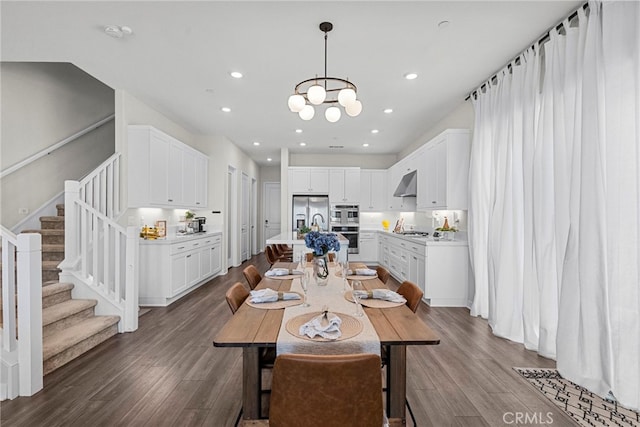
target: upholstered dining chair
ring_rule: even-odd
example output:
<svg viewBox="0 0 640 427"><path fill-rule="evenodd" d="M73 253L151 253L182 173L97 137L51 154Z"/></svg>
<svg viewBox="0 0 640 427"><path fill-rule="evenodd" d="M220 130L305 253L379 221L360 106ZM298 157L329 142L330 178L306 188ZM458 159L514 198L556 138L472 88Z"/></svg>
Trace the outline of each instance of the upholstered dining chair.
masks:
<svg viewBox="0 0 640 427"><path fill-rule="evenodd" d="M357 426L381 426L383 421L382 381L380 371L380 357L374 354L322 355L303 354L283 354L276 358L273 372L269 416L269 427Z"/></svg>
<svg viewBox="0 0 640 427"><path fill-rule="evenodd" d="M254 290L257 285L262 279L262 277L257 269L254 265L249 265L243 270L243 274L251 290Z"/></svg>
<svg viewBox="0 0 640 427"><path fill-rule="evenodd" d="M290 255L285 253L281 251L280 247L276 244L272 244L271 247L273 252L278 260L278 261L287 262L292 262L292 252Z"/></svg>
<svg viewBox="0 0 640 427"><path fill-rule="evenodd" d="M250 295L245 286L241 282L237 282L230 287L227 291L225 295L226 300L233 315L244 302L249 295Z"/></svg>
<svg viewBox="0 0 640 427"><path fill-rule="evenodd" d="M329 262L334 262L336 258L336 254L333 252L329 252L327 255ZM313 261L314 257L314 253L312 252L307 252L306 254L306 258L308 262L309 262Z"/></svg>
<svg viewBox="0 0 640 427"><path fill-rule="evenodd" d="M406 304L415 314L420 303L424 293L417 285L412 282L408 281L404 281L396 291L406 299Z"/></svg>
<svg viewBox="0 0 640 427"><path fill-rule="evenodd" d="M385 268L379 265L376 269L377 275L379 280L383 282L385 284L388 282L390 275L389 271Z"/></svg>
<svg viewBox="0 0 640 427"><path fill-rule="evenodd" d="M288 256L293 256L293 248L292 248L285 244L276 244L277 247L280 253L285 255Z"/></svg>
<svg viewBox="0 0 640 427"><path fill-rule="evenodd" d="M269 245L268 244L265 248L265 256L267 260L271 266L280 260L278 258L276 255L273 250L273 248Z"/></svg>

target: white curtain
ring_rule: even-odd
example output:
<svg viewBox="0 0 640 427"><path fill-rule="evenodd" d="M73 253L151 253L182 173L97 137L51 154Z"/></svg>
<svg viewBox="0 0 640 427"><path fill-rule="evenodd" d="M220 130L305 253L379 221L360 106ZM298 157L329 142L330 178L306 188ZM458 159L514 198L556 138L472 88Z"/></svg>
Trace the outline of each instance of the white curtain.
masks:
<svg viewBox="0 0 640 427"><path fill-rule="evenodd" d="M477 290L470 313L487 318L495 334L521 343L545 356L556 359L561 375L603 396L610 392L624 405L640 409L640 153L640 2L589 2L589 19L580 8L576 25L565 21L563 35L554 30L540 52L529 49L520 57L520 65L512 64L511 71L505 70L473 101L476 112L470 171L469 241Z"/></svg>

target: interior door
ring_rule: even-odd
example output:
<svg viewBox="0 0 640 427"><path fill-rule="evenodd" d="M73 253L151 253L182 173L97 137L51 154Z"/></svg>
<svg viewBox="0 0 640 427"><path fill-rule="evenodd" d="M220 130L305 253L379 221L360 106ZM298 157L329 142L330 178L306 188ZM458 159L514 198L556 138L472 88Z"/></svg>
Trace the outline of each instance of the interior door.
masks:
<svg viewBox="0 0 640 427"><path fill-rule="evenodd" d="M255 178L251 178L251 204L250 227L250 239L251 243L250 248L250 254L253 255L259 253L257 242L257 226L256 228L257 220L257 182Z"/></svg>
<svg viewBox="0 0 640 427"><path fill-rule="evenodd" d="M250 235L249 231L250 205L250 190L249 179L247 175L243 173L242 176L242 185L241 228L241 263L249 258L249 239Z"/></svg>
<svg viewBox="0 0 640 427"><path fill-rule="evenodd" d="M280 183L276 182L268 182L264 183L263 201L264 225L263 242L263 247L267 245L265 241L276 235L280 234L281 221L280 217L281 211L280 199L281 195Z"/></svg>

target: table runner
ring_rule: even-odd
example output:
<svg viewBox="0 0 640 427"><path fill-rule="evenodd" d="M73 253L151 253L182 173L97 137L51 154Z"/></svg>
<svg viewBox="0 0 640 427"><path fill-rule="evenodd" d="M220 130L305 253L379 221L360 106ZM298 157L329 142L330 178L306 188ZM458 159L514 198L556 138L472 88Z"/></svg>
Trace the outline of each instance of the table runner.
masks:
<svg viewBox="0 0 640 427"><path fill-rule="evenodd" d="M289 353L334 354L367 353L380 354L380 342L375 329L365 313L362 317L356 318L363 323L363 331L358 335L352 338L344 340L327 342L317 342L294 336L287 331L285 326L290 319L306 313L321 312L324 305L328 306L330 312L337 313L342 313L352 316L356 308L354 304L345 300L343 291L344 287L343 279L335 276L336 266L331 266L329 280L327 286L320 286L312 279L308 287L308 297L309 307L298 306L285 308L277 341L277 354ZM299 277L292 280L291 291L303 293ZM307 270L312 270L308 265Z"/></svg>

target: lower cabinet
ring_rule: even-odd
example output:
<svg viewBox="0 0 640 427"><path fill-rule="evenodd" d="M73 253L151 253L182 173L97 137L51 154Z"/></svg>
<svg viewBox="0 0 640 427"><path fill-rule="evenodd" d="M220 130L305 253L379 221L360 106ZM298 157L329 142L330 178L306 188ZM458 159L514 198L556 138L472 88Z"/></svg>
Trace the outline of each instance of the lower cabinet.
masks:
<svg viewBox="0 0 640 427"><path fill-rule="evenodd" d="M467 307L469 303L469 297L472 287L469 282L472 278L469 269L468 245L463 242L422 242L389 234L379 233L378 263L389 270L392 276L400 282L408 280L419 286L424 293L423 299L431 306L454 307Z"/></svg>
<svg viewBox="0 0 640 427"><path fill-rule="evenodd" d="M146 241L140 244L140 256L139 301L140 305L157 306L167 306L194 288L202 284L221 271L221 234L209 234L202 236L182 237L172 241Z"/></svg>

